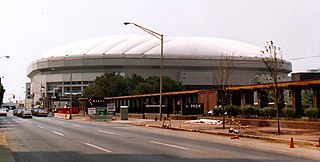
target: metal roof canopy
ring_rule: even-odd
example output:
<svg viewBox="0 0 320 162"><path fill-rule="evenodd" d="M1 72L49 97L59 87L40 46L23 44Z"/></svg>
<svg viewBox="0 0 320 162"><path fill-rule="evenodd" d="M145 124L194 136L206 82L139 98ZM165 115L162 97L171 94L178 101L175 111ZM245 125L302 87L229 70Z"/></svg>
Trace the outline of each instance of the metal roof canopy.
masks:
<svg viewBox="0 0 320 162"><path fill-rule="evenodd" d="M278 83L278 87L282 89L296 88L300 88L311 87L320 86L320 80L306 80L304 81L296 81L280 82ZM265 84L247 85L242 86L238 86L228 87L227 90L229 91L233 91L250 90L264 89L268 89L272 88L274 83L267 83Z"/></svg>

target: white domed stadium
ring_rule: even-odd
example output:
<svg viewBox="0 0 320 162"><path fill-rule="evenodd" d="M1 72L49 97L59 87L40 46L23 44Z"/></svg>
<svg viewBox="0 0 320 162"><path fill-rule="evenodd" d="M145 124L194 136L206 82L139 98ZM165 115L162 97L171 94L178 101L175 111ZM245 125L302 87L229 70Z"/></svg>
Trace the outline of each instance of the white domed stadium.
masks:
<svg viewBox="0 0 320 162"><path fill-rule="evenodd" d="M96 77L102 75L107 72L116 72L126 76L130 76L136 74L146 77L153 76L159 76L160 72L160 40L151 36L127 35L115 35L84 40L60 47L49 50L36 60L31 63L28 68L27 75L31 79L30 86L31 91L35 96L35 100L45 96L65 96L69 93L70 81L72 79L72 92L81 95L84 87L92 84ZM192 89L210 88L218 84L214 79L214 75L218 73L222 58L227 55L232 55L232 60L234 68L232 79L234 85L244 85L249 83L252 78L267 70L265 65L261 60L261 48L242 42L218 38L200 37L164 37L163 51L163 75L168 76L175 80L183 83L187 88ZM280 71L285 75L291 72L292 67L290 62L286 62Z"/></svg>

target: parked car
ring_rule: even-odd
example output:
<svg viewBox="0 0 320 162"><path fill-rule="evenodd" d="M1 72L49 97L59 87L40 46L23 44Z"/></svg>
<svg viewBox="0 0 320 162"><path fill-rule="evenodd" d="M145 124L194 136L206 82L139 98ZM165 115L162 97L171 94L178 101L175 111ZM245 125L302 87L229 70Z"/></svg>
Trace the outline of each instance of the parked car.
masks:
<svg viewBox="0 0 320 162"><path fill-rule="evenodd" d="M0 116L7 116L7 112L6 109L0 109Z"/></svg>
<svg viewBox="0 0 320 162"><path fill-rule="evenodd" d="M35 116L36 116L36 114L39 109L36 108L32 108L31 111L32 115Z"/></svg>
<svg viewBox="0 0 320 162"><path fill-rule="evenodd" d="M32 118L32 114L30 110L22 110L21 113L21 115L19 115L23 118Z"/></svg>
<svg viewBox="0 0 320 162"><path fill-rule="evenodd" d="M16 116L20 116L20 114L23 109L19 109L21 108L13 110L13 115Z"/></svg>
<svg viewBox="0 0 320 162"><path fill-rule="evenodd" d="M36 116L42 116L47 117L48 115L48 111L44 109L39 109L35 112Z"/></svg>

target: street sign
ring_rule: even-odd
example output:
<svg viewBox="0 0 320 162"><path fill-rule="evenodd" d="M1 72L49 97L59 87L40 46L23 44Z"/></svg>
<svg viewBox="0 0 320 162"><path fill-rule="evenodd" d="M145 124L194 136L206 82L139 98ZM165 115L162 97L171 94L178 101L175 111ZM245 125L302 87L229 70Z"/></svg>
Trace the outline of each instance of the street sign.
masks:
<svg viewBox="0 0 320 162"><path fill-rule="evenodd" d="M96 113L96 108L88 108L88 114L91 115L95 115Z"/></svg>
<svg viewBox="0 0 320 162"><path fill-rule="evenodd" d="M90 105L93 106L104 106L104 98L102 97L91 97L89 100Z"/></svg>
<svg viewBox="0 0 320 162"><path fill-rule="evenodd" d="M116 111L115 103L108 103L107 106L108 112L112 112Z"/></svg>

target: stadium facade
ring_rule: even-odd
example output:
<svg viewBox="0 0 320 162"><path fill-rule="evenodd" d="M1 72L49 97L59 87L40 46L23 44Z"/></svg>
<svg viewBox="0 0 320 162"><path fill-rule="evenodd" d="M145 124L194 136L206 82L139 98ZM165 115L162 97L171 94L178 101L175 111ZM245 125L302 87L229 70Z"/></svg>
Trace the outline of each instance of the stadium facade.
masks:
<svg viewBox="0 0 320 162"><path fill-rule="evenodd" d="M34 102L43 97L62 96L66 96L70 95L70 84L72 81L72 95L81 95L84 87L92 85L96 77L102 75L107 72L117 72L124 76L130 76L134 74L142 75L142 77L159 76L160 70L160 41L152 36L126 35L115 35L89 39L73 43L60 47L48 50L38 59L33 61L29 66L27 70L27 75L30 79L30 94L34 95ZM202 37L164 37L163 72L163 76L168 76L177 81L181 82L190 89L204 89L211 88L219 83L216 82L215 75L219 73L219 69L224 56L232 56L232 64L234 67L232 74L232 85L238 85L255 84L258 80L256 77L267 71L265 64L261 60L261 52L262 48L257 47L253 45L237 41L218 38ZM283 67L278 71L285 76L291 72L292 66L290 62L285 61Z"/></svg>

